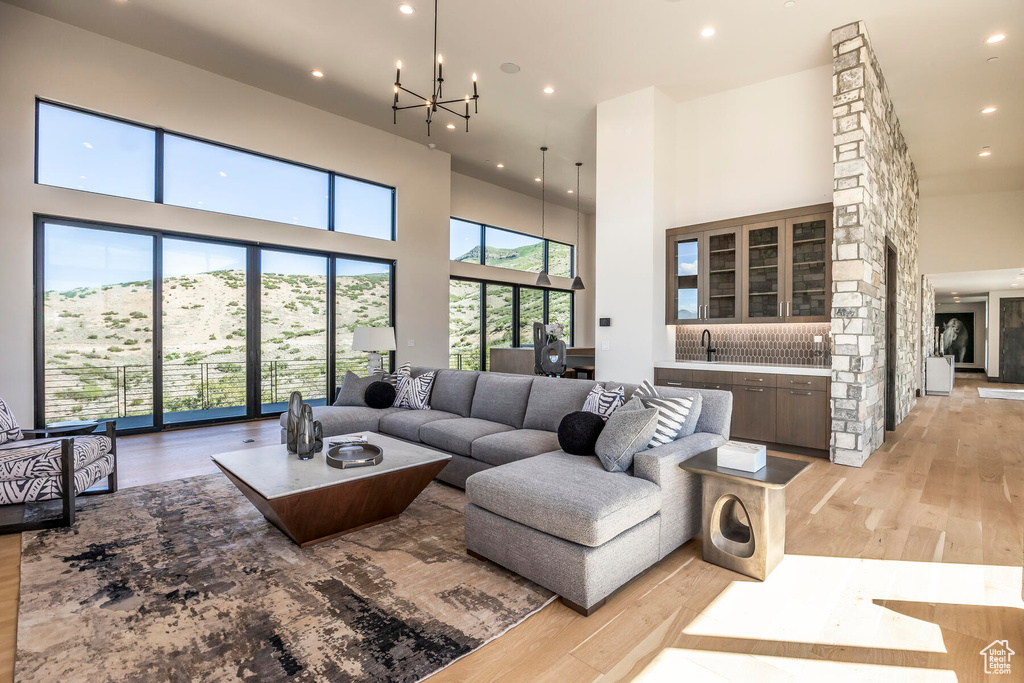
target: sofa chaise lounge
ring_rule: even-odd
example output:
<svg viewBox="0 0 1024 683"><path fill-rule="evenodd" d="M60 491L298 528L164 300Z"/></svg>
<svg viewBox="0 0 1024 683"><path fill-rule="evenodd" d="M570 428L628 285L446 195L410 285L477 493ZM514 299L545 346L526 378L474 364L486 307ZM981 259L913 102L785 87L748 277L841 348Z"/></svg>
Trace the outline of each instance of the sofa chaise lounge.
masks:
<svg viewBox="0 0 1024 683"><path fill-rule="evenodd" d="M637 385L444 369L437 371L430 398L431 410L326 406L313 408L314 418L321 421L326 437L362 431L377 432L447 452L453 459L436 478L466 490L466 545L470 554L493 561L557 593L567 605L586 615L595 611L610 594L694 536L701 530L701 479L678 468L679 462L728 441L732 407L732 393L712 390L657 388L665 397L701 395L701 410L694 434L637 454L629 472L608 473L595 456L571 456L560 449L556 432L563 416L580 409L593 386L623 387L628 401ZM412 368L414 377L432 368ZM283 443L287 416L281 418Z"/></svg>

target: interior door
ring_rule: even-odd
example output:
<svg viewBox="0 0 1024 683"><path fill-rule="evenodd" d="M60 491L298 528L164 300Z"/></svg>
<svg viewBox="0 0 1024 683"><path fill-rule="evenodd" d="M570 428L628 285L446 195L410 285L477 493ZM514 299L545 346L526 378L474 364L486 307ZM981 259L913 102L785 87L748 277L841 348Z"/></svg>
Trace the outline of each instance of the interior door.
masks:
<svg viewBox="0 0 1024 683"><path fill-rule="evenodd" d="M743 277L741 283L741 291L743 299L743 322L784 322L784 293L785 271L784 252L785 220L746 225L743 229Z"/></svg>
<svg viewBox="0 0 1024 683"><path fill-rule="evenodd" d="M742 228L736 227L714 230L705 232L703 241L705 257L704 277L702 278L703 318L710 323L735 323L741 321L740 277L742 270Z"/></svg>
<svg viewBox="0 0 1024 683"><path fill-rule="evenodd" d="M832 213L821 213L786 220L784 261L786 265L785 291L782 312L788 322L829 322L831 318L830 302Z"/></svg>
<svg viewBox="0 0 1024 683"><path fill-rule="evenodd" d="M1014 298L1012 299L1001 299L1000 306L1000 381L1008 383L1024 384L1024 298Z"/></svg>

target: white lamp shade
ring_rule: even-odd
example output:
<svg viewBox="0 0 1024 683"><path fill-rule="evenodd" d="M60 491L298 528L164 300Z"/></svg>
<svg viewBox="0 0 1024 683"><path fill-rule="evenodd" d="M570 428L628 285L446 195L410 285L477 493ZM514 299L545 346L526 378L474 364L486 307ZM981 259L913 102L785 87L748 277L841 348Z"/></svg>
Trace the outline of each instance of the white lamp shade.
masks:
<svg viewBox="0 0 1024 683"><path fill-rule="evenodd" d="M353 340L352 349L356 351L379 352L397 350L394 327L355 327L353 334Z"/></svg>

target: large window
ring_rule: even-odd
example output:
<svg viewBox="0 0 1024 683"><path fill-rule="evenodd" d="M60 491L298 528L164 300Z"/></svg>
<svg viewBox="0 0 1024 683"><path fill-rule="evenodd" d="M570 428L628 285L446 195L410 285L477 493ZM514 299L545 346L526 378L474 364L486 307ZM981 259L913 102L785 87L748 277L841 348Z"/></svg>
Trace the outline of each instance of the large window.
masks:
<svg viewBox="0 0 1024 683"><path fill-rule="evenodd" d="M147 201L154 201L156 164L156 135L154 130L39 102L38 118L37 183Z"/></svg>
<svg viewBox="0 0 1024 683"><path fill-rule="evenodd" d="M41 346L37 391L37 421L46 424L73 419L117 419L119 430L159 429L167 425L255 417L283 410L291 391L298 390L309 403L324 404L346 369L363 370L367 355L350 350L354 326L392 326L391 285L395 271L393 262L265 247L251 243L218 241L162 233L40 218L36 227L42 251L37 279L37 338ZM327 351L333 338L333 356Z"/></svg>
<svg viewBox="0 0 1024 683"><path fill-rule="evenodd" d="M450 260L473 263L521 271L538 273L546 267L550 275L569 278L573 277L574 246L456 218L450 218Z"/></svg>
<svg viewBox="0 0 1024 683"><path fill-rule="evenodd" d="M571 347L573 292L560 290L548 290L506 283L486 282L453 278L450 282L450 367L465 369L489 369L492 348L527 347L533 346L533 323L538 322L546 324L561 323L564 328L564 339Z"/></svg>
<svg viewBox="0 0 1024 683"><path fill-rule="evenodd" d="M154 202L387 240L395 240L395 188L224 145L37 100L37 183Z"/></svg>
<svg viewBox="0 0 1024 683"><path fill-rule="evenodd" d="M321 229L328 228L328 189L329 177L327 173L212 144L168 134L163 136L164 202L168 204Z"/></svg>

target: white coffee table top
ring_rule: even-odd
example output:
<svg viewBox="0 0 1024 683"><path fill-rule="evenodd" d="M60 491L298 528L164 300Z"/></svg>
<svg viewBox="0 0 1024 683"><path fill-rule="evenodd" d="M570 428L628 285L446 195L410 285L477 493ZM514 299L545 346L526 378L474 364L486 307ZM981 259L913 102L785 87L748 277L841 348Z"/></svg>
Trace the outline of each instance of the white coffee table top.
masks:
<svg viewBox="0 0 1024 683"><path fill-rule="evenodd" d="M383 449L383 462L373 466L339 469L326 465L327 442L339 440L341 436L325 437L325 451L316 453L312 459L303 461L294 454L288 453L285 444L253 448L213 455L213 460L267 499L273 499L435 462L451 460L450 455L376 433L360 432L371 443Z"/></svg>

